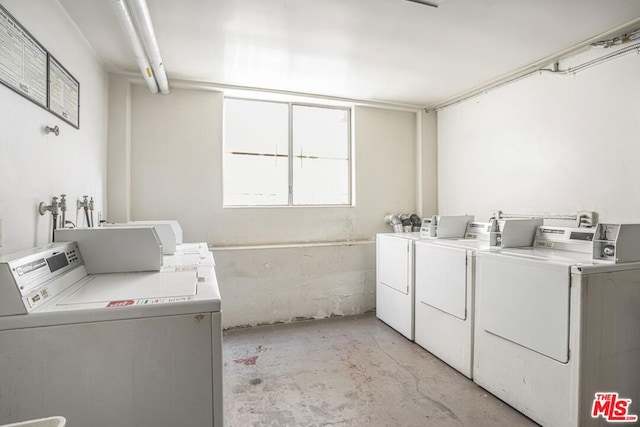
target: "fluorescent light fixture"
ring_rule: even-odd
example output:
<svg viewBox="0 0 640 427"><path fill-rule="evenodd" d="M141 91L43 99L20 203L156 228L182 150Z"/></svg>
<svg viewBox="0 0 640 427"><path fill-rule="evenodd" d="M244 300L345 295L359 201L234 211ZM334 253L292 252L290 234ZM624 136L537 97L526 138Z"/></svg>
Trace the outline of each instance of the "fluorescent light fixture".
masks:
<svg viewBox="0 0 640 427"><path fill-rule="evenodd" d="M408 1L421 4L424 5L434 7L438 7L442 0L406 0Z"/></svg>

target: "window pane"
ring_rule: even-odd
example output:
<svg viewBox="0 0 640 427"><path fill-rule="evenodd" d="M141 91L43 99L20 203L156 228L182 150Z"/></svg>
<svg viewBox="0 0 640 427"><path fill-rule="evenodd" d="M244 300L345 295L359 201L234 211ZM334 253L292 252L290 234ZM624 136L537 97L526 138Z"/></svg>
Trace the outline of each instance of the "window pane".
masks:
<svg viewBox="0 0 640 427"><path fill-rule="evenodd" d="M276 146L278 154L287 154L289 141L288 134L288 105L283 103L235 99L225 99L224 122L224 142L225 152L276 153Z"/></svg>
<svg viewBox="0 0 640 427"><path fill-rule="evenodd" d="M288 157L235 155L224 153L224 205L236 206L279 205L288 205Z"/></svg>
<svg viewBox="0 0 640 427"><path fill-rule="evenodd" d="M293 203L297 205L323 204L332 205L349 203L349 153L350 149L349 138L349 110L294 105L292 110L293 130Z"/></svg>
<svg viewBox="0 0 640 427"><path fill-rule="evenodd" d="M224 124L224 149L223 166L224 180L223 196L225 205L288 205L288 127L288 104L234 99L225 99Z"/></svg>
<svg viewBox="0 0 640 427"><path fill-rule="evenodd" d="M294 205L342 205L350 203L350 109L295 105L286 103L226 98L224 114L223 173L223 200L225 206L288 205L291 199ZM289 175L290 171L292 190L289 194Z"/></svg>
<svg viewBox="0 0 640 427"><path fill-rule="evenodd" d="M294 159L293 172L294 180L293 203L297 205L324 205L349 204L349 189L348 184L349 164L348 160L320 159Z"/></svg>
<svg viewBox="0 0 640 427"><path fill-rule="evenodd" d="M312 156L345 159L349 158L349 111L345 109L337 109L294 105L292 113L293 117L293 132L294 154L299 155L302 149L304 156Z"/></svg>

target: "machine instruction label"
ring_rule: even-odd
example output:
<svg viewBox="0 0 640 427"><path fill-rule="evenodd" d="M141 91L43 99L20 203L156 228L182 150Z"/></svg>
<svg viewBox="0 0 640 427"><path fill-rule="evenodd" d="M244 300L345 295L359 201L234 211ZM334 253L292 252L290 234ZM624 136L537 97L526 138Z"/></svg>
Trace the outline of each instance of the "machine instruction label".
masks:
<svg viewBox="0 0 640 427"><path fill-rule="evenodd" d="M133 300L121 300L117 301L112 301L108 303L107 308L114 307L122 307L126 306L133 305L135 301Z"/></svg>
<svg viewBox="0 0 640 427"><path fill-rule="evenodd" d="M17 22L4 8L0 7L0 82L39 105L46 108L47 104L47 52L24 27Z"/></svg>
<svg viewBox="0 0 640 427"><path fill-rule="evenodd" d="M182 302L193 300L193 296L176 296L174 297L150 298L145 298L134 300L124 300L112 301L107 304L106 308L119 307L123 307L135 305L137 306L142 305L149 305Z"/></svg>
<svg viewBox="0 0 640 427"><path fill-rule="evenodd" d="M66 121L74 127L79 128L79 82L53 57L49 55L49 110L54 114Z"/></svg>

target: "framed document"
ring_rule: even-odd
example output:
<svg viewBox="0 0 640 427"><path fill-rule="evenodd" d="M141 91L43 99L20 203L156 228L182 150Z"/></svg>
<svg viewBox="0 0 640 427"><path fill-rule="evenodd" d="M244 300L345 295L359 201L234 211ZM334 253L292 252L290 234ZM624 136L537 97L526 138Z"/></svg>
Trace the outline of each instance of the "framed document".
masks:
<svg viewBox="0 0 640 427"><path fill-rule="evenodd" d="M48 53L40 43L0 4L0 82L43 108L47 108L47 59Z"/></svg>
<svg viewBox="0 0 640 427"><path fill-rule="evenodd" d="M49 111L76 128L79 129L79 103L80 87L79 83L53 56L49 54L48 74L49 88L48 86Z"/></svg>

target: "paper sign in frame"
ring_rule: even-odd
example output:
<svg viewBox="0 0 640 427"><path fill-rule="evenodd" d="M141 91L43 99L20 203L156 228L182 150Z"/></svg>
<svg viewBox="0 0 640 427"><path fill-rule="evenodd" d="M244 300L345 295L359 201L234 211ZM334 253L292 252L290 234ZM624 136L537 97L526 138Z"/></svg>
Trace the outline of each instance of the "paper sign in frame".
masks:
<svg viewBox="0 0 640 427"><path fill-rule="evenodd" d="M48 53L48 77L47 92L48 106L47 108L50 112L77 129L80 129L80 83L54 56ZM72 89L73 115L70 115L71 111L66 109L66 105L58 106L53 106L51 101L56 99L52 94L57 87L53 81L54 78L59 79L63 79L68 86ZM63 104L67 91L67 85L63 86L64 93L62 94L63 98Z"/></svg>
<svg viewBox="0 0 640 427"><path fill-rule="evenodd" d="M0 75L0 83L37 105L48 110L49 102L48 95L49 91L48 86L48 75L49 53L39 41L7 10L0 4L0 12L3 16L0 19L4 19L9 25L15 28L19 32L18 36L36 48L44 57L40 58L44 61L44 66L40 69L34 68L34 71L41 71L36 74L42 74L42 81L40 82L44 89L43 98L43 102L40 102L38 97L30 95L27 85L24 85L26 90L20 88L23 82L19 81L15 84ZM23 75L25 66L23 62ZM24 61L24 52L22 59Z"/></svg>

